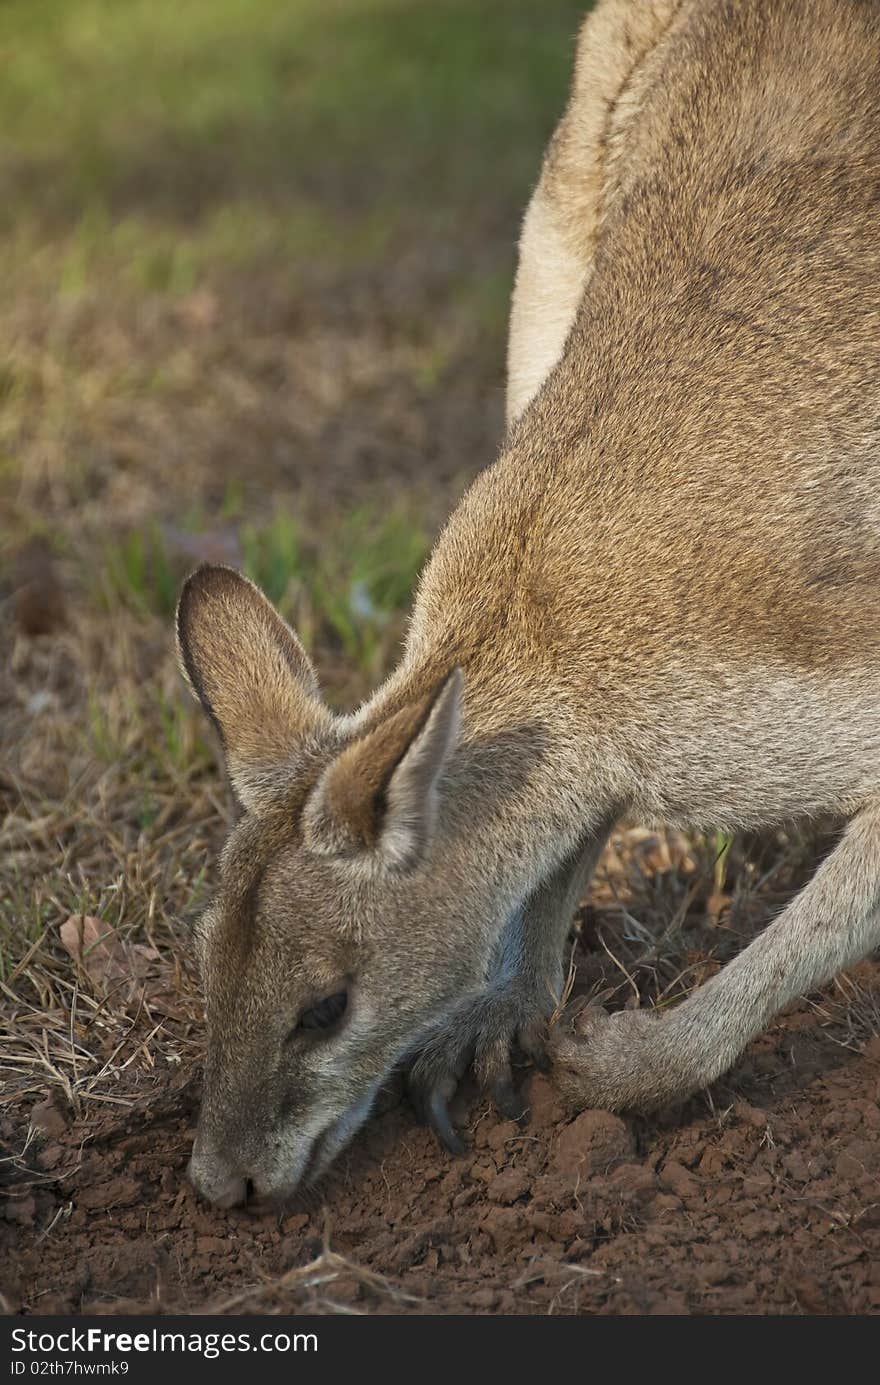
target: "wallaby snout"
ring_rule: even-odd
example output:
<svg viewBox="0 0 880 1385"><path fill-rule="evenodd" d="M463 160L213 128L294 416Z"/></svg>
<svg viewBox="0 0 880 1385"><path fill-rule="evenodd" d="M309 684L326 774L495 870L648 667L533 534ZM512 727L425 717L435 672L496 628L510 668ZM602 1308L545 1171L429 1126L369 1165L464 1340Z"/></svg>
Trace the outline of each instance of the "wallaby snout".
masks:
<svg viewBox="0 0 880 1385"><path fill-rule="evenodd" d="M207 1201L220 1208L226 1209L244 1202L248 1192L248 1178L234 1171L216 1151L206 1148L206 1142L202 1134L197 1134L188 1168L188 1175L198 1193Z"/></svg>

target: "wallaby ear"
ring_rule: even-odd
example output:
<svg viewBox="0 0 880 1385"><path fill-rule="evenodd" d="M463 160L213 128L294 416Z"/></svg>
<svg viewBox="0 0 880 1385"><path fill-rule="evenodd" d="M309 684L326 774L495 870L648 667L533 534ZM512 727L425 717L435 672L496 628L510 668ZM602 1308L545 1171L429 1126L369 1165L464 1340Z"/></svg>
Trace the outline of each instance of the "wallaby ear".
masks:
<svg viewBox="0 0 880 1385"><path fill-rule="evenodd" d="M185 582L178 604L176 626L180 662L187 680L220 734L232 787L245 808L253 812L287 782L291 761L300 743L331 726L332 715L320 700L316 675L298 639L257 586L230 567L203 564Z"/></svg>
<svg viewBox="0 0 880 1385"><path fill-rule="evenodd" d="M325 771L306 804L302 820L307 847L321 854L351 858L366 852L389 870L402 871L413 868L423 857L431 840L436 812L436 784L457 738L463 677L456 667L430 694L390 715L385 721L345 748Z"/></svg>

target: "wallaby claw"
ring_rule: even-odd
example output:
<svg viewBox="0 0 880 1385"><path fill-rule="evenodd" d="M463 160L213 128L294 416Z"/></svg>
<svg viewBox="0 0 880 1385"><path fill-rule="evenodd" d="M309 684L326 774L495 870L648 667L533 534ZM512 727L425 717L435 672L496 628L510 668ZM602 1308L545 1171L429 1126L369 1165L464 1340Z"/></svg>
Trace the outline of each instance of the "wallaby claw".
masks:
<svg viewBox="0 0 880 1385"><path fill-rule="evenodd" d="M549 1032L547 1022L542 1019L521 1028L518 1034L518 1046L524 1057L536 1067L539 1071L546 1072L550 1071L551 1064L547 1051Z"/></svg>
<svg viewBox="0 0 880 1385"><path fill-rule="evenodd" d="M686 1067L681 1061L682 1043L673 1042L671 1057L667 1035L675 1033L673 1015L663 1017L641 1010L624 1010L610 1014L598 1005L589 1005L576 1018L574 1032L555 1032L551 1041L552 1077L560 1097L573 1112L592 1108L647 1112L667 1102L687 1096L707 1081L706 1073L697 1065Z"/></svg>
<svg viewBox="0 0 880 1385"><path fill-rule="evenodd" d="M545 1074L550 1073L552 1066L551 1061L547 1053L545 1044L541 1046L533 1052L526 1053L529 1059L538 1071Z"/></svg>
<svg viewBox="0 0 880 1385"><path fill-rule="evenodd" d="M431 1076L414 1068L407 1077L407 1089L410 1100L420 1121L431 1129L449 1153L456 1155L464 1154L466 1148L465 1142L455 1129L449 1110L449 1103L457 1090L458 1078L450 1076L443 1077Z"/></svg>
<svg viewBox="0 0 880 1385"><path fill-rule="evenodd" d="M427 1106L427 1123L450 1154L457 1156L466 1153L466 1144L453 1126L448 1107L448 1100L441 1086L437 1087L430 1095Z"/></svg>
<svg viewBox="0 0 880 1385"><path fill-rule="evenodd" d="M527 1104L516 1091L509 1076L491 1084L489 1089L494 1105L501 1115L510 1120L518 1121L522 1119L526 1112Z"/></svg>

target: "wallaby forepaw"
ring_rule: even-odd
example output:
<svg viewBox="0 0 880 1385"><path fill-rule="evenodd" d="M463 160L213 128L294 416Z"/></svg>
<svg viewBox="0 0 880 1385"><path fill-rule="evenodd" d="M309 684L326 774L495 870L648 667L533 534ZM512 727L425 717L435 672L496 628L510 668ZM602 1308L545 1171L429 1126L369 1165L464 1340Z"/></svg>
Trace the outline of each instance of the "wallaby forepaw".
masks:
<svg viewBox="0 0 880 1385"><path fill-rule="evenodd" d="M515 1047L539 1067L546 1069L549 1065L546 1055L547 1025L543 1015L534 1013L522 999L508 993L475 1000L465 1011L458 1012L448 1026L431 1037L414 1061L407 1076L408 1089L415 1108L447 1149L454 1153L461 1153L464 1146L452 1123L449 1105L462 1078L471 1066L480 1089L488 1094L499 1113L508 1119L519 1120L525 1115L527 1103L515 1090L510 1055Z"/></svg>

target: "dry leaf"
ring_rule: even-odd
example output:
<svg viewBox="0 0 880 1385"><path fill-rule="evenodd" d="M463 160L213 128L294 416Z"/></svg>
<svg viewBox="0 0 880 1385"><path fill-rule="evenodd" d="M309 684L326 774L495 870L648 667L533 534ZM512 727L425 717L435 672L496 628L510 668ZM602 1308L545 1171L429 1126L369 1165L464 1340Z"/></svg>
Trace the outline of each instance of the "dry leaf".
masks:
<svg viewBox="0 0 880 1385"><path fill-rule="evenodd" d="M131 971L122 944L113 928L98 918L85 915L71 915L61 927L60 934L61 942L72 958L84 971L96 987L105 989L122 979L130 977Z"/></svg>
<svg viewBox="0 0 880 1385"><path fill-rule="evenodd" d="M66 1119L51 1097L35 1105L32 1109L30 1115L30 1123L44 1135L58 1137L66 1132L67 1124Z"/></svg>

